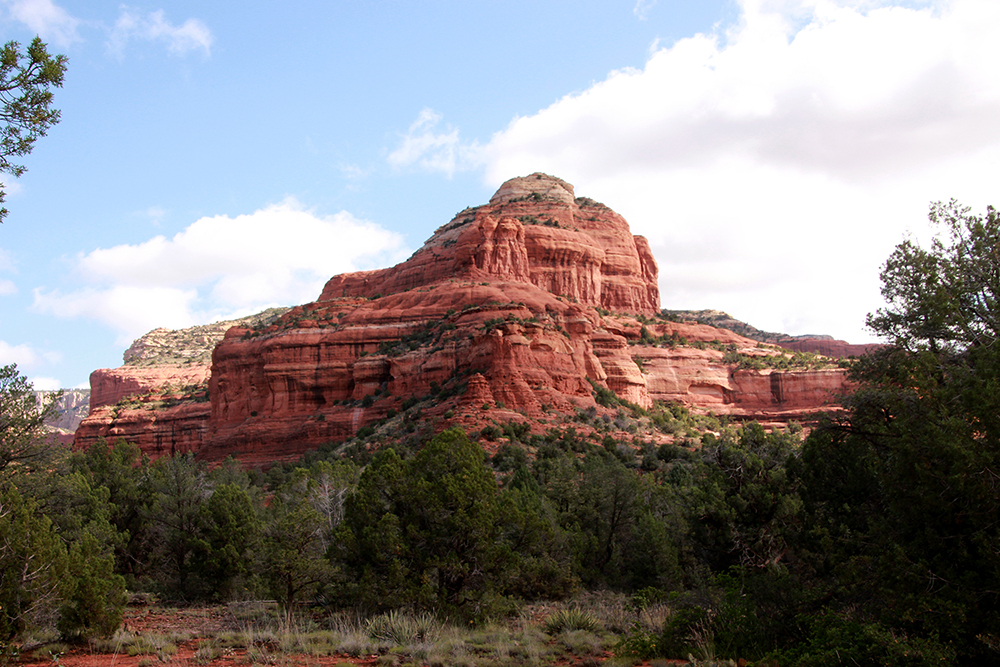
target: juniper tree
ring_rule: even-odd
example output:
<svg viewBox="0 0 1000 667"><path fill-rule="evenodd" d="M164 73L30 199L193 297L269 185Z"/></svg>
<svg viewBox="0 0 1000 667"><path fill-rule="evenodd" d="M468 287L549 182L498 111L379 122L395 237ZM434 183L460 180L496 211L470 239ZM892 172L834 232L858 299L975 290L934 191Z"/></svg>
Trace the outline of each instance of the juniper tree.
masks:
<svg viewBox="0 0 1000 667"><path fill-rule="evenodd" d="M52 89L62 86L67 60L65 55L49 55L45 43L36 36L24 50L17 41L9 41L0 50L0 171L19 178L27 168L18 161L30 153L36 140L45 135L52 126L59 122L60 112L52 106L53 96ZM0 223L7 214L7 209L2 207L5 193L0 185Z"/></svg>

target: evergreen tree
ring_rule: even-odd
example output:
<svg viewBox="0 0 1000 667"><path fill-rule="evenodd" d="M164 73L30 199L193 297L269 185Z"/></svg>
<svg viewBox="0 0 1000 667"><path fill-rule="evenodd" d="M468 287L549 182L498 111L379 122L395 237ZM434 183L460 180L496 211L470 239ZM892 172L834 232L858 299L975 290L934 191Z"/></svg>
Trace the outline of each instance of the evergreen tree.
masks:
<svg viewBox="0 0 1000 667"><path fill-rule="evenodd" d="M333 567L327 559L323 543L323 535L326 525L324 516L313 507L307 498L287 488L278 491L267 508L263 527L261 568L264 583L270 593L278 602L289 620L297 604L316 593L333 576Z"/></svg>
<svg viewBox="0 0 1000 667"><path fill-rule="evenodd" d="M145 574L151 550L151 513L149 509L152 494L149 462L136 445L120 439L111 444L100 438L85 450L74 452L70 459L70 469L84 477L91 488L96 489L104 488L107 492L108 520L121 539L114 541L115 571L128 577L133 581Z"/></svg>
<svg viewBox="0 0 1000 667"><path fill-rule="evenodd" d="M31 383L17 371L15 364L0 367L0 475L21 474L44 463L53 448L53 439L44 430L45 420L53 413L53 399L41 407L37 401Z"/></svg>
<svg viewBox="0 0 1000 667"><path fill-rule="evenodd" d="M150 485L151 493L145 519L149 523L151 560L149 575L160 584L164 593L182 599L200 596L198 582L188 580L194 572L193 556L201 538L201 507L211 497L211 487L204 464L198 462L189 453L160 458L152 466L150 472Z"/></svg>
<svg viewBox="0 0 1000 667"><path fill-rule="evenodd" d="M484 462L484 452L459 429L451 429L431 439L411 460L403 462L392 449L381 450L361 476L357 492L348 500L340 530L336 554L357 586L351 588L370 608L381 609L415 605L473 619L496 612L505 606L502 587L517 559L503 538L503 516L496 481Z"/></svg>
<svg viewBox="0 0 1000 667"><path fill-rule="evenodd" d="M52 126L59 122L60 112L52 106L53 93L51 89L62 86L67 60L66 56L61 55L51 56L42 40L37 37L23 51L18 43L13 41L7 42L0 50L0 171L19 178L26 170L25 166L14 161L29 154L38 138L45 135ZM0 208L0 223L7 214L6 208ZM0 205L4 200L4 190L0 186Z"/></svg>
<svg viewBox="0 0 1000 667"><path fill-rule="evenodd" d="M58 535L50 519L39 511L37 503L31 497L23 497L11 484L2 484L0 488L0 649L26 629L44 627L53 621L60 603L71 589L71 582L67 575L67 557L65 545Z"/></svg>
<svg viewBox="0 0 1000 667"><path fill-rule="evenodd" d="M200 507L198 519L199 529L198 537L192 546L192 571L198 575L202 596L227 602L242 591L251 591L255 559L259 556L262 528L260 514L248 490L235 484L225 483L215 487L210 498Z"/></svg>
<svg viewBox="0 0 1000 667"><path fill-rule="evenodd" d="M921 644L920 655L951 654L961 664L984 664L1000 657L1000 406L1000 217L992 207L981 217L954 203L932 205L931 219L944 229L927 250L909 240L897 246L881 274L887 306L869 318L870 327L889 341L889 346L863 359L853 370L860 387L848 403L848 417L808 438L801 461L802 494L811 520L811 562L828 586L827 598L852 611L853 619Z"/></svg>

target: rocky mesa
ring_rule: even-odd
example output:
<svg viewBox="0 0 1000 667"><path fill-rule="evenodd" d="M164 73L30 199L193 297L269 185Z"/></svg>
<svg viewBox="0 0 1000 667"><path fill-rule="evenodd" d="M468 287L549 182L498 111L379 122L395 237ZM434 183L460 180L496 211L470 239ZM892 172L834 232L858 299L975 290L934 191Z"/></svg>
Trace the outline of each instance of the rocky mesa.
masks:
<svg viewBox="0 0 1000 667"><path fill-rule="evenodd" d="M92 411L76 433L76 446L85 446L100 436L134 440L151 456L190 450L211 461L234 455L250 465L287 460L321 444L344 441L377 424L396 423L405 431L418 419L438 429L457 424L471 431L498 420L523 422L542 430L577 411L596 407L595 392L609 390L620 399L647 408L655 401L675 401L700 411L779 422L804 418L835 405L836 397L850 389L843 370L822 360L795 364L792 354L726 330L698 323L673 321L661 315L656 263L644 238L632 235L625 220L607 206L576 196L570 184L543 173L504 182L488 204L460 211L405 262L390 268L331 277L317 300L272 317L230 325L212 350L211 363L136 364L92 375ZM160 372L173 379L142 384L134 375L152 378Z"/></svg>

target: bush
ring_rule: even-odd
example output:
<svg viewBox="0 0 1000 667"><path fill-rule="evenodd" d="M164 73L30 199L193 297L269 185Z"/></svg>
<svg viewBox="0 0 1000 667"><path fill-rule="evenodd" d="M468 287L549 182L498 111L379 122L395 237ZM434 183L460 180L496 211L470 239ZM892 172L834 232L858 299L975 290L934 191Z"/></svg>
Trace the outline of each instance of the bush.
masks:
<svg viewBox="0 0 1000 667"><path fill-rule="evenodd" d="M825 667L829 665L855 665L860 664L894 666L914 666L954 664L957 655L954 649L939 642L936 637L928 638L915 638L899 632L895 632L877 623L863 623L838 617L832 614L826 614L813 618L807 640L793 648L772 656L781 664L792 664L802 667Z"/></svg>
<svg viewBox="0 0 1000 667"><path fill-rule="evenodd" d="M714 639L714 634L712 626L712 613L707 609L696 606L692 606L679 609L669 616L664 625L663 630L656 644L659 657L679 658L695 652L704 652Z"/></svg>
<svg viewBox="0 0 1000 667"><path fill-rule="evenodd" d="M500 437L502 433L499 427L493 426L486 426L481 429L478 438L489 441L493 441Z"/></svg>
<svg viewBox="0 0 1000 667"><path fill-rule="evenodd" d="M423 613L415 616L394 610L369 619L365 625L365 632L373 641L389 643L399 646L425 641L439 628L439 623L431 614Z"/></svg>
<svg viewBox="0 0 1000 667"><path fill-rule="evenodd" d="M594 632L599 629L599 621L595 616L585 611L574 608L558 610L548 617L545 623L546 632L553 635L563 632L579 631Z"/></svg>
<svg viewBox="0 0 1000 667"><path fill-rule="evenodd" d="M614 407L620 404L620 400L616 394L611 390L596 383L588 378L588 382L590 382L593 390L595 401L600 405L606 407Z"/></svg>

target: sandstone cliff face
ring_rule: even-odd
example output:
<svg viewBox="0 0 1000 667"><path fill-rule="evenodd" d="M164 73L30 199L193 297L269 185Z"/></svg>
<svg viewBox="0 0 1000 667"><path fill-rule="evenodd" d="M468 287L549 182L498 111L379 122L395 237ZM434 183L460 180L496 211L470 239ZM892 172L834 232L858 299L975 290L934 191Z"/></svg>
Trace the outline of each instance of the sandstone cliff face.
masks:
<svg viewBox="0 0 1000 667"><path fill-rule="evenodd" d="M91 373L90 411L105 406L112 406L128 396L144 394L158 390L172 388L176 390L206 384L210 375L210 365L198 365L185 366L165 365L143 367L125 366L114 369L98 369Z"/></svg>
<svg viewBox="0 0 1000 667"><path fill-rule="evenodd" d="M143 401L120 406L104 406L93 410L76 431L73 445L78 448L89 446L101 436L111 442L121 439L138 444L143 453L153 459L163 456L192 452L200 454L208 428L210 405L206 402L184 400L180 397L163 399L162 395L144 394Z"/></svg>
<svg viewBox="0 0 1000 667"><path fill-rule="evenodd" d="M204 365L172 366L124 366L117 369L100 369L91 374L91 404L89 414L76 429L74 444L78 447L88 446L101 437L113 441L119 439L137 443L145 454L155 457L199 450L204 439L210 407L206 387L211 368Z"/></svg>
<svg viewBox="0 0 1000 667"><path fill-rule="evenodd" d="M138 443L146 454L154 456L199 450L207 431L210 408L207 402L207 389L211 368L211 355L216 345L233 326L265 326L285 312L288 308L274 308L248 317L178 330L156 329L137 339L124 353L124 366L114 369L97 369L90 376L89 411L79 426L74 425L76 446L86 446L98 438L123 439Z"/></svg>
<svg viewBox="0 0 1000 667"><path fill-rule="evenodd" d="M511 180L502 186L487 205L464 210L440 229L405 263L389 269L346 274L330 279L319 298L321 302L337 298L383 296L433 284L445 278L485 281L525 282L579 304L600 307L608 310L652 315L659 311L657 268L645 238L632 236L625 220L608 208L585 198L575 199L572 185L551 176L536 174Z"/></svg>
<svg viewBox="0 0 1000 667"><path fill-rule="evenodd" d="M90 390L70 389L56 391L46 390L38 390L34 392L40 406L54 400L54 412L45 422L45 429L60 442L67 444L73 443L74 433L80 423L88 415Z"/></svg>
<svg viewBox="0 0 1000 667"><path fill-rule="evenodd" d="M57 391L43 390L34 391L39 404L52 400L59 393L59 397L55 402L55 413L52 418L46 421L46 426L59 431L72 433L89 411L90 390L66 389Z"/></svg>
<svg viewBox="0 0 1000 667"><path fill-rule="evenodd" d="M625 220L603 205L575 197L572 186L549 176L536 174L506 182L487 205L464 211L438 230L409 260L393 268L332 277L316 302L293 308L274 320L231 327L213 351L206 401L194 388L182 395L170 388L185 384L175 374L193 367L158 367L165 375L152 380L127 368L94 373L94 411L77 432L77 446L84 446L101 435L134 439L151 455L190 450L211 461L235 454L249 465L293 458L318 445L345 440L373 422L396 417L417 399L426 399L421 419L439 429L453 424L479 429L493 417L526 419L543 427L553 416L595 406L594 387L605 387L629 402L648 408L656 400L675 400L697 408L744 417L800 417L828 406L837 392L848 390L842 370L744 370L723 361L726 354L781 355L735 333L703 325L647 319L659 312L656 264L644 239L632 236ZM146 392L126 405L121 397Z"/></svg>

